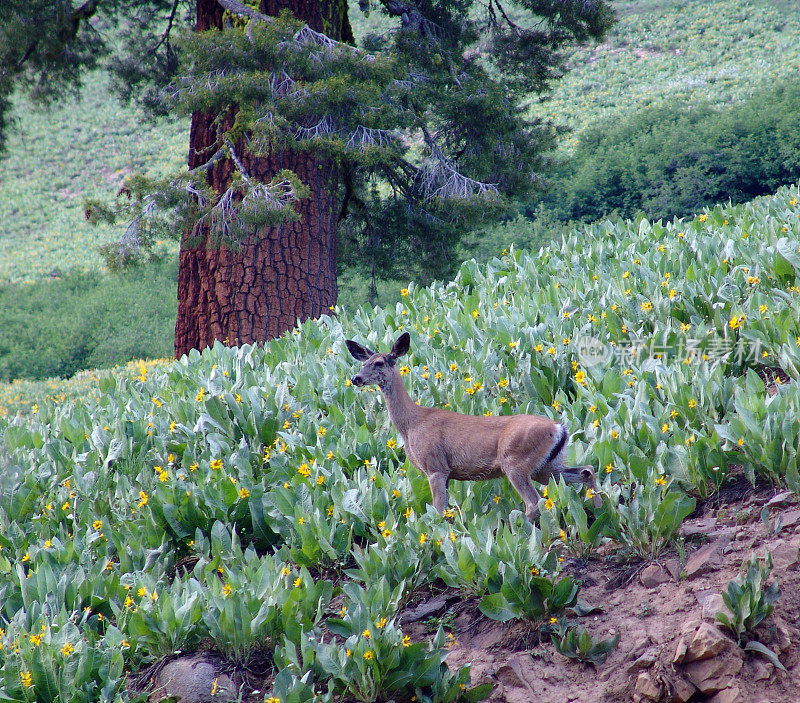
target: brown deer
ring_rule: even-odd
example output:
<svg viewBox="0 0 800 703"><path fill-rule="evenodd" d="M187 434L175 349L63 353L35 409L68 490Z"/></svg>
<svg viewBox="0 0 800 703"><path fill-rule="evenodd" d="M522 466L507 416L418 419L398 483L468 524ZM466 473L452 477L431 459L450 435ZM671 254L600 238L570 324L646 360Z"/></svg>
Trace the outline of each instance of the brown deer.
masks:
<svg viewBox="0 0 800 703"><path fill-rule="evenodd" d="M566 467L563 459L569 434L564 426L548 418L532 415L486 416L471 416L440 409L420 406L411 399L395 366L398 358L409 351L410 334L402 333L389 353L377 353L351 340L346 340L347 348L355 359L363 363L363 368L350 380L354 386L377 384L385 398L391 420L403 438L406 452L411 462L427 475L435 509L442 514L448 504L448 483L450 479L477 480L507 477L525 503L527 518L533 522L538 512L539 494L530 479L546 484L553 475L562 476L567 483L582 483L593 489L595 506L601 505L592 466Z"/></svg>

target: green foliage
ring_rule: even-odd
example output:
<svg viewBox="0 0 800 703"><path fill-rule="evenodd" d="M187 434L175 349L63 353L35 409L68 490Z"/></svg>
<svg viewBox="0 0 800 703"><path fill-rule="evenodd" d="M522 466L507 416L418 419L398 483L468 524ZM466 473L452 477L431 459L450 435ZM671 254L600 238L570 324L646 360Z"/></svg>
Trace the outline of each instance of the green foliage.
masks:
<svg viewBox="0 0 800 703"><path fill-rule="evenodd" d="M105 276L98 273L71 272L56 280L30 284L12 284L0 287L0 326L5 331L0 340L0 379L7 380L24 377L40 379L55 376L69 376L83 369L106 368L137 358L171 355L176 305L177 271L175 262L156 261L117 275Z"/></svg>
<svg viewBox="0 0 800 703"><path fill-rule="evenodd" d="M566 657L597 666L603 663L610 652L616 648L620 638L619 632L607 640L595 640L587 630L580 626L567 627L563 633L553 638L556 649Z"/></svg>
<svg viewBox="0 0 800 703"><path fill-rule="evenodd" d="M754 553L742 564L739 576L730 581L726 589L722 594L723 602L731 613L720 612L715 615L716 621L731 631L741 644L746 635L751 635L757 626L773 612L774 604L781 595L777 579L768 584L766 583L772 568L772 556L768 551L765 560L759 560Z"/></svg>
<svg viewBox="0 0 800 703"><path fill-rule="evenodd" d="M524 618L540 623L546 618L576 604L578 584L572 577L557 578L559 560L555 550L547 550L542 544L540 531L529 523L518 511L510 515L510 524L492 530L490 520L473 519L465 528L466 534L459 535L454 530L440 542L444 557L437 571L446 584L460 588L470 594L484 595L479 605L481 612L491 618L505 622L513 618Z"/></svg>
<svg viewBox="0 0 800 703"><path fill-rule="evenodd" d="M421 700L446 702L460 699L469 679L469 665L452 674L444 664L446 636L440 628L430 645L420 642L413 642L397 626L394 612L399 602L399 591L390 594L385 581L377 582L377 589L364 590L351 583L343 587L346 598L341 617L327 620L327 628L344 641L326 643L322 641L314 644L316 670L321 678L330 678L334 691L370 703L393 693L406 696L415 695ZM373 597L369 591L383 597Z"/></svg>
<svg viewBox="0 0 800 703"><path fill-rule="evenodd" d="M793 491L800 490L798 454L800 450L800 429L796 420L800 411L800 394L797 389L797 384L777 385L774 395L768 395L764 382L753 370L749 370L744 383L737 390L734 404L735 412L726 423L717 426L717 432L743 464L748 479L755 485L757 475L764 476L776 485L786 482ZM785 353L796 358L796 345L786 345Z"/></svg>
<svg viewBox="0 0 800 703"><path fill-rule="evenodd" d="M796 114L800 111L800 89L794 81L762 90L742 103L722 108L706 103L652 107L638 112L627 120L595 124L584 131L572 157L553 184L547 205L564 219L591 221L614 214L631 218L641 210L652 220L686 215L718 202L740 203L773 191L782 185L800 179L800 140L794 128Z"/></svg>
<svg viewBox="0 0 800 703"><path fill-rule="evenodd" d="M696 503L694 499L677 490L671 490L668 484L663 485L658 484L659 477L653 476L650 481L641 484L603 486L604 512L607 517L607 534L633 551L637 556L647 559L653 559L668 546L683 521L694 509Z"/></svg>
<svg viewBox="0 0 800 703"><path fill-rule="evenodd" d="M356 680L360 696L370 699L395 680L406 694L453 701L466 684L466 673L441 669L448 639L420 642L414 662L405 660L396 616L414 589L437 578L482 597L482 611L498 619L528 618L540 623L576 605L578 583L558 571L564 549L588 556L602 537L611 537L630 551L649 558L663 549L695 500L682 491L712 491L743 453L737 440L709 454L716 440L765 400L750 371L778 362L794 381L800 309L795 303L800 275L800 194L795 186L747 205L710 210L691 221L602 223L579 231L531 256L513 250L482 267L467 261L453 282L422 288L410 283L395 306L323 316L264 346L215 346L174 361L100 375L94 396L69 402L44 402L27 418L0 421L0 627L29 635L59 632L54 623L62 611L95 648L134 670L154 656L207 641L241 662L265 646L286 694L306 701L310 689L338 695ZM603 505L597 509L586 493L553 481L541 503L541 530L522 519L518 494L503 481L451 482L452 506L443 517L432 511L426 478L409 463L377 391L347 385L354 368L343 341L354 338L381 350L389 347L401 328L412 333L411 353L403 358L402 377L418 402L477 415L533 412L560 419L572 433L566 462L595 466ZM7 690L18 691L21 671L34 670L38 648L11 659L12 641L1 635L0 675ZM323 628L323 612L334 592L330 582L341 583L348 609ZM387 631L380 660L364 659L366 629ZM791 482L791 461L772 465L776 480ZM608 355L588 356L584 336L592 336ZM362 659L348 661L343 643L353 637ZM111 698L124 688L123 679L109 679ZM652 344L654 353L612 353Z"/></svg>
<svg viewBox="0 0 800 703"><path fill-rule="evenodd" d="M591 508L587 510L584 500L573 487L565 485L562 478L557 484L552 477L544 492L545 502L539 518L545 542L549 543L558 540L578 558L586 558L599 546L604 535L608 512L600 512L596 517Z"/></svg>

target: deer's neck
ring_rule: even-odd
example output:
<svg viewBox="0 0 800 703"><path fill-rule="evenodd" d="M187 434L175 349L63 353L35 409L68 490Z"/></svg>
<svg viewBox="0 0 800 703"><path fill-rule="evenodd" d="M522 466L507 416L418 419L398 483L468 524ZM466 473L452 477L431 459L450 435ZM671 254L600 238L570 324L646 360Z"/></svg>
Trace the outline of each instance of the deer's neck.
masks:
<svg viewBox="0 0 800 703"><path fill-rule="evenodd" d="M410 429L419 419L424 410L412 400L407 391L399 373L395 371L390 377L389 382L381 389L386 401L390 417L393 423L405 440Z"/></svg>

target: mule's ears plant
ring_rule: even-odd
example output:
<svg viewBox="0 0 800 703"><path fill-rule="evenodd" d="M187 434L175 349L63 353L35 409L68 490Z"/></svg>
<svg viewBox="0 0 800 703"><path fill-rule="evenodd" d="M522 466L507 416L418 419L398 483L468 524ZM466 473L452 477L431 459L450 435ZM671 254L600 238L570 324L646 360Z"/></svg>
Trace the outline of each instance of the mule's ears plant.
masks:
<svg viewBox="0 0 800 703"><path fill-rule="evenodd" d="M597 666L603 663L610 652L616 648L620 638L619 632L607 640L597 640L584 628L580 626L570 626L561 636L554 636L553 641L557 650L566 657Z"/></svg>
<svg viewBox="0 0 800 703"><path fill-rule="evenodd" d="M667 547L683 521L694 509L696 503L695 499L671 487L670 482L666 477L651 473L646 481L625 486L607 483L602 492L605 513L608 517L605 529L607 534L642 558L653 559Z"/></svg>
<svg viewBox="0 0 800 703"><path fill-rule="evenodd" d="M767 584L772 567L772 557L768 551L762 561L754 553L742 564L739 575L730 581L722 596L723 601L729 612L718 612L715 616L716 621L730 631L744 649L758 652L765 656L776 666L785 671L784 667L780 662L776 653L751 637L758 625L773 612L775 603L781 594L777 579Z"/></svg>

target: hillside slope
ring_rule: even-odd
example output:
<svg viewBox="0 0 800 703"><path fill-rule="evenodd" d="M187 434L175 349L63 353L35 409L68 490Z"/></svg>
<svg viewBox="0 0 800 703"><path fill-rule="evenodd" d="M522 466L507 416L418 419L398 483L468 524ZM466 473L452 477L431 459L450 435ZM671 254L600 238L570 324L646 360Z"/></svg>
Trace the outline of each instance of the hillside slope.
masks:
<svg viewBox="0 0 800 703"><path fill-rule="evenodd" d="M566 147L574 146L583 129L594 122L615 119L623 120L642 108L708 101L717 106L740 101L769 85L794 76L800 66L800 19L791 0L760 0L744 3L739 0L716 0L710 3L691 0L637 0L629 2L613 2L619 20L602 46L580 48L573 53L569 62L570 72L556 86L551 100L531 106L533 114L567 125L575 131L566 136Z"/></svg>
<svg viewBox="0 0 800 703"><path fill-rule="evenodd" d="M677 529L697 503L727 486L729 477L765 478L798 491L800 335L800 193L795 186L747 205L710 210L691 221L590 226L532 256L513 251L482 268L468 261L453 282L405 290L397 306L315 319L264 347L212 348L154 370L101 376L93 398L40 406L31 420L0 421L0 693L21 701L43 690L80 691L83 700L113 699L123 688L144 685L150 665L180 651L212 651L248 696L255 688L283 700L329 699L329 691L368 701L392 692L421 700L454 701L466 688L467 669L439 668L458 637L452 619L443 618L431 633L403 625L404 606L445 587L480 601L480 621L516 619L535 637L529 623L575 627L582 611L570 610L583 575L570 558L644 560L668 554ZM378 393L348 384L356 365L343 349L345 337L385 349L402 329L412 333L412 349L399 370L418 401L479 415L532 411L558 418L574 433L567 460L593 463L601 478L602 508L571 488L551 481L535 530L519 516L519 497L505 482L453 483L452 512L443 518L430 510L427 482L407 461Z"/></svg>

